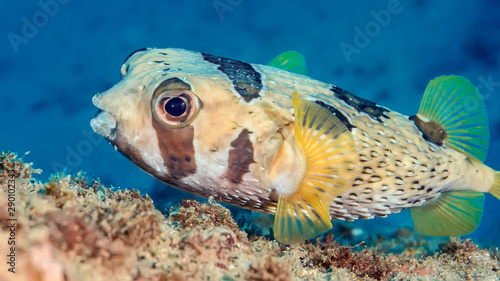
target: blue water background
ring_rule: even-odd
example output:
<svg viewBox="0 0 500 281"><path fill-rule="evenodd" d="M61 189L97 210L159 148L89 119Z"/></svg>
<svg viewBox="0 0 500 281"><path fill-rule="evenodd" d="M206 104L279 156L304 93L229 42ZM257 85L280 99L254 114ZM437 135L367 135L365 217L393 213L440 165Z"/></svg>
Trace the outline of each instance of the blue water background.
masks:
<svg viewBox="0 0 500 281"><path fill-rule="evenodd" d="M139 188L159 200L176 201L170 188L159 184L118 153L90 129L89 122L96 111L91 102L92 95L108 89L119 80L122 61L134 50L145 47L179 47L255 63L266 63L285 50L297 50L306 57L309 76L338 86L392 109L408 115L416 114L426 83L436 76L447 74L464 75L481 89L490 118L491 142L486 164L500 171L500 121L500 47L500 5L498 1L392 1L296 1L228 0L186 1L82 1L54 0L28 1L0 1L0 85L2 101L0 105L0 149L30 154L24 158L44 170L40 179L45 180L52 174L66 168L67 172L86 171L89 177L99 177L104 184L125 188ZM499 201L487 194L485 212L481 227L471 236L485 243L500 243ZM408 211L385 219L352 222L368 231L378 227L394 228L412 224Z"/></svg>

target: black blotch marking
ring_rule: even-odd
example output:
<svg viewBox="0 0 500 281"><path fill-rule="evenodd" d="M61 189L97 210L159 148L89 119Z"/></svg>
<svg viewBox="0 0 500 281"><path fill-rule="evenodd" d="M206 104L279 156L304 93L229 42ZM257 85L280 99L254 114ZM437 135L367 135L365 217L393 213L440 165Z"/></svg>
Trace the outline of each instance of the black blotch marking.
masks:
<svg viewBox="0 0 500 281"><path fill-rule="evenodd" d="M359 112L363 112L369 115L373 119L377 120L378 122L382 123L381 116L388 119L390 118L386 114L389 110L379 106L375 103L371 101L353 95L347 91L342 89L335 86L332 86L330 90L334 93L335 97L343 101L349 105L354 108Z"/></svg>
<svg viewBox="0 0 500 281"><path fill-rule="evenodd" d="M262 83L261 76L250 64L241 61L220 57L202 53L203 59L211 63L218 65L218 70L227 75L232 82L235 89L246 102L249 102L256 98L261 98L259 94L263 87Z"/></svg>
<svg viewBox="0 0 500 281"><path fill-rule="evenodd" d="M177 180L186 177L191 174L195 174L197 170L197 166L195 162L181 161L186 158L195 159L195 152L193 143L194 139L194 130L192 126L190 126L179 128L169 128L158 123L154 117L152 120L152 124L157 134L159 148L160 150L160 154L164 161L164 166L168 168L168 173L172 179Z"/></svg>
<svg viewBox="0 0 500 281"><path fill-rule="evenodd" d="M243 129L236 139L230 143L232 148L229 152L228 163L228 169L225 174L225 175L231 182L236 183L241 183L243 179L244 174L249 172L249 165L255 162L253 158L254 151L252 142L250 141L249 136L251 133L248 129Z"/></svg>
<svg viewBox="0 0 500 281"><path fill-rule="evenodd" d="M328 110L340 120L348 129L348 130L352 132L352 129L357 127L350 123L348 119L344 114L334 107L323 102L324 101L316 100L315 103Z"/></svg>
<svg viewBox="0 0 500 281"><path fill-rule="evenodd" d="M409 117L409 120L413 121L416 126L422 133L424 140L431 142L438 145L443 145L444 141L447 137L447 132L443 126L433 121L425 122L416 115Z"/></svg>

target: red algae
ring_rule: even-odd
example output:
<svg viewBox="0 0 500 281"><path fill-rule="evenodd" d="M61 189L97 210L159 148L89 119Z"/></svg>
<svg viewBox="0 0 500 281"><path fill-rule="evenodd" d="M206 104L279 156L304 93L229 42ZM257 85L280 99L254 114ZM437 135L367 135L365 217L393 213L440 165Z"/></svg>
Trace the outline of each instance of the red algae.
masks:
<svg viewBox="0 0 500 281"><path fill-rule="evenodd" d="M179 280L252 280L256 281L285 280L417 280L421 278L449 280L468 279L480 279L498 280L500 267L498 250L484 250L469 240L451 239L434 252L418 251L423 244L423 240L407 241L408 249L400 254L389 254L383 249L351 247L339 244L331 233L313 242L285 245L262 238L248 238L246 233L240 229L228 209L210 200L208 204L186 199L166 216L156 209L151 198L133 190L114 190L102 185L99 181L89 179L81 172L74 175L57 174L44 184L31 176L41 172L12 153L3 152L0 156L0 253L9 253L11 249L6 242L11 235L8 219L12 217L8 210L9 194L15 192L15 211L12 215L16 218L15 239L15 273L9 271L11 265L0 262L0 280L96 280ZM400 229L394 243L402 243L402 239L413 239L412 229ZM380 238L382 245L390 245L391 241Z"/></svg>

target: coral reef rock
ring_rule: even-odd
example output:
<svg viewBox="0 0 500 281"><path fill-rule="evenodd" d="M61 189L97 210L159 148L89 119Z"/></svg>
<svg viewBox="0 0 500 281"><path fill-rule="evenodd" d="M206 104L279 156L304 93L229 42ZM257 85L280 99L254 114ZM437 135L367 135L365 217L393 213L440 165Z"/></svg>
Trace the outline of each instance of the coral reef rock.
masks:
<svg viewBox="0 0 500 281"><path fill-rule="evenodd" d="M356 251L353 247L340 245L330 233L315 241L290 245L283 245L261 236L248 238L246 233L239 228L227 208L211 201L207 204L192 200L184 200L178 208L165 215L156 209L150 198L132 190L114 190L104 186L98 181L89 179L81 172L74 175L55 174L46 184L36 180L32 175L42 173L12 153L5 152L0 155L0 220L2 224L0 235L0 251L7 262L0 263L0 280L28 280L32 281L87 280L253 280L257 281L286 280L456 280L463 279L500 280L499 251L481 249L471 241L455 239L450 240L433 253L422 252L416 257L410 250L397 254L383 253L374 248L366 248Z"/></svg>

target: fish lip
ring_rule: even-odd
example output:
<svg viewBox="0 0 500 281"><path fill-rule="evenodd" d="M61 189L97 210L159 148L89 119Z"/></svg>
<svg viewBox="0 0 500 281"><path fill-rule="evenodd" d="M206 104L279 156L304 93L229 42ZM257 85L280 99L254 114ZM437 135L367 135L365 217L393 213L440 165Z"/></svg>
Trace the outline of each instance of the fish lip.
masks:
<svg viewBox="0 0 500 281"><path fill-rule="evenodd" d="M97 113L93 117L90 122L90 125L94 131L102 136L110 142L114 141L117 137L117 133L118 119L110 113L104 105L101 99L103 95L102 93L97 95L93 96L92 101L93 105L97 107L98 109Z"/></svg>
<svg viewBox="0 0 500 281"><path fill-rule="evenodd" d="M115 117L110 113L101 109L97 113L94 117L90 122L90 125L95 132L99 134L105 138L110 142L116 139L117 135L117 121Z"/></svg>

